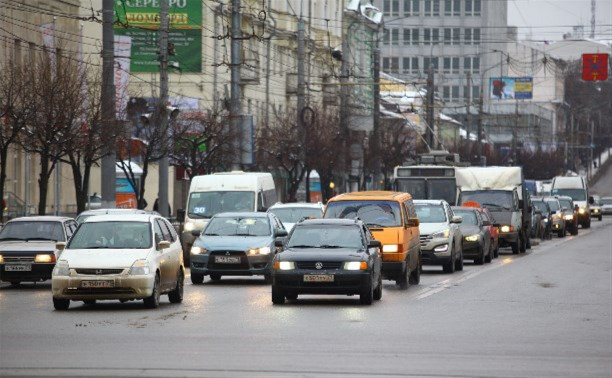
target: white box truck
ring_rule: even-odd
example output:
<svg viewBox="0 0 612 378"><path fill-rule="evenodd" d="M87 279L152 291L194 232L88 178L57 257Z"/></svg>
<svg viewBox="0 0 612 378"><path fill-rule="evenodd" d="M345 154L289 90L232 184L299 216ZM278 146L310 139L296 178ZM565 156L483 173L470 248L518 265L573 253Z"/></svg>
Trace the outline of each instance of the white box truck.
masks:
<svg viewBox="0 0 612 378"><path fill-rule="evenodd" d="M184 214L180 214L179 219L185 223L181 237L185 262L189 261L190 250L196 237L192 234L193 230L202 231L212 216L218 213L227 212L249 212L264 211L277 202L277 195L274 181L271 173L234 171L197 176L191 182Z"/></svg>
<svg viewBox="0 0 612 378"><path fill-rule="evenodd" d="M594 201L593 197L589 196L589 190L587 182L585 178L581 176L558 176L553 178L551 189L551 195L556 196L568 196L572 198L574 203L579 206L577 214L579 223L584 228L589 228L591 224L590 211L590 206Z"/></svg>

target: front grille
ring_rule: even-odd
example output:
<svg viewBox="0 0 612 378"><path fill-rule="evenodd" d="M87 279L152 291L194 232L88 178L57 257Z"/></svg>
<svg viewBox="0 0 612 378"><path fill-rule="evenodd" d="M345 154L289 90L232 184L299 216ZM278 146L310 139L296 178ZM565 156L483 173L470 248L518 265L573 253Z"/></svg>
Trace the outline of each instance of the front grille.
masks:
<svg viewBox="0 0 612 378"><path fill-rule="evenodd" d="M245 252L243 251L212 251L209 258L208 263L208 269L213 270L249 270L250 268L249 262ZM240 257L240 263L215 263L215 256Z"/></svg>
<svg viewBox="0 0 612 378"><path fill-rule="evenodd" d="M65 290L65 294L85 295L106 294L134 294L135 290L131 288L69 288Z"/></svg>
<svg viewBox="0 0 612 378"><path fill-rule="evenodd" d="M27 262L34 262L35 258L35 256L6 256L5 254L4 258L4 262L14 263Z"/></svg>
<svg viewBox="0 0 612 378"><path fill-rule="evenodd" d="M433 239L431 235L420 235L420 242L421 246L425 246L427 243Z"/></svg>
<svg viewBox="0 0 612 378"><path fill-rule="evenodd" d="M77 274L88 275L113 275L120 274L125 270L123 269L75 269L75 270Z"/></svg>
<svg viewBox="0 0 612 378"><path fill-rule="evenodd" d="M321 262L313 261L311 262L296 262L296 265L297 269L318 270L316 264L318 263L322 264L321 270L340 269L343 263L341 262L326 262L328 261Z"/></svg>

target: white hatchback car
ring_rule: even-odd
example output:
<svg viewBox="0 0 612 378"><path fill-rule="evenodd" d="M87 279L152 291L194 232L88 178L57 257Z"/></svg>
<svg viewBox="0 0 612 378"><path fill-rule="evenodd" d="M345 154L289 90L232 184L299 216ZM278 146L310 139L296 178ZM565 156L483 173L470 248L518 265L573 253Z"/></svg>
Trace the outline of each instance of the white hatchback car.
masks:
<svg viewBox="0 0 612 378"><path fill-rule="evenodd" d="M81 224L68 243L57 243L58 260L52 274L53 307L58 310L67 310L71 300L94 304L96 300L136 300L143 299L146 308L154 308L158 307L161 294L168 294L170 302L177 303L182 302L185 271L179 237L172 225L161 216L150 214L117 214L96 216L87 219Z"/></svg>
<svg viewBox="0 0 612 378"><path fill-rule="evenodd" d="M287 231L288 233L292 230L296 223L306 218L311 219L318 219L323 217L324 207L321 202L315 203L298 202L296 203L277 203L270 207L267 211L272 213L278 217Z"/></svg>

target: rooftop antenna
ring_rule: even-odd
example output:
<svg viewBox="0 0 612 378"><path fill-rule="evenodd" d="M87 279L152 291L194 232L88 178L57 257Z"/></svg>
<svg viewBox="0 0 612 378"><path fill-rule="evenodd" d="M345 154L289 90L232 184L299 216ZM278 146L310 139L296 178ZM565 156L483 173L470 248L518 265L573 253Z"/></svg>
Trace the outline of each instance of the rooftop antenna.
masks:
<svg viewBox="0 0 612 378"><path fill-rule="evenodd" d="M595 34L596 18L596 0L591 0L591 29L590 38L593 39L595 38Z"/></svg>

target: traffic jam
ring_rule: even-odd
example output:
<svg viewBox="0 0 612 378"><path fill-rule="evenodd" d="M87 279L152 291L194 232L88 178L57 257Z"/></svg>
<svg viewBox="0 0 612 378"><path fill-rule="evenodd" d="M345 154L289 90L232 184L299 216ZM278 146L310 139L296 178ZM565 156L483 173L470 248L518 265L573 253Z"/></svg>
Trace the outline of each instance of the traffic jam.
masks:
<svg viewBox="0 0 612 378"><path fill-rule="evenodd" d="M612 198L601 198L591 192L582 176L559 176L547 181L525 180L521 167L474 167L449 164L432 156L417 165L395 167L393 191L363 191L337 194L326 203L278 203L274 179L270 173L236 171L197 176L192 180L185 209L179 212L180 227L153 211L121 209L86 210L75 219L56 216L34 216L11 219L0 229L0 280L14 285L51 280L49 299L55 310L67 310L74 301L90 306L105 300L142 301L146 308L158 308L162 294L172 303L182 303L186 279L196 286L234 276L260 276L271 288L271 304L280 305L307 295L355 296L362 305L370 305L383 297L383 281L392 281L401 291L419 283L424 266L440 267L447 275L463 270L465 261L478 265L489 264L501 255L526 253L533 243L573 235L612 214Z"/></svg>

